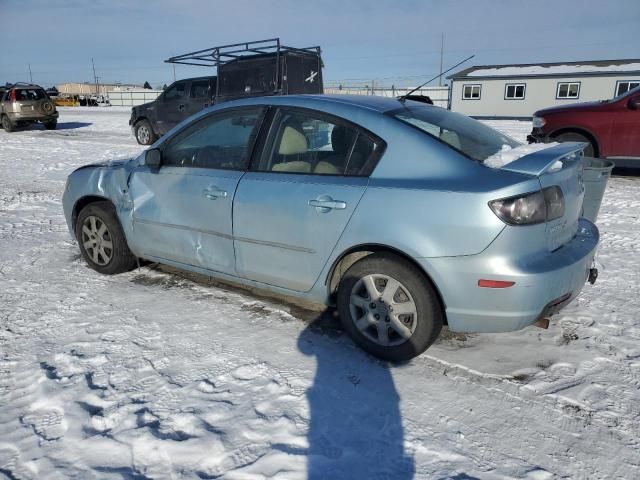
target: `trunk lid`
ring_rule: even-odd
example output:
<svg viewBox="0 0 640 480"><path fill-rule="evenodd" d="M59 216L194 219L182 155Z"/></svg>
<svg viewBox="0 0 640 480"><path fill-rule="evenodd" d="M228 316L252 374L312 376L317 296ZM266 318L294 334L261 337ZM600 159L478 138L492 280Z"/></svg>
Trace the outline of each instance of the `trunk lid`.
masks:
<svg viewBox="0 0 640 480"><path fill-rule="evenodd" d="M559 218L546 222L546 234L547 248L552 252L568 242L576 235L578 228L578 221L581 216L584 194L582 151L588 144L581 142L566 142L527 154L500 167L501 169L530 175L538 177L542 189L553 186L561 187L564 199L564 215Z"/></svg>

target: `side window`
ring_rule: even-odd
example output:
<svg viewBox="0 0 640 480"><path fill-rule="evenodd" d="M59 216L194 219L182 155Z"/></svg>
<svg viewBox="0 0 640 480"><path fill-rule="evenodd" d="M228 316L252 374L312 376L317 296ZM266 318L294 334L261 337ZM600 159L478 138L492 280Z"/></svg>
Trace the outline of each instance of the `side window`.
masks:
<svg viewBox="0 0 640 480"><path fill-rule="evenodd" d="M275 117L270 137L257 170L263 171L323 175L346 175L365 176L370 174L382 151L382 143L374 141L369 135L338 120L332 121L320 113L279 110Z"/></svg>
<svg viewBox="0 0 640 480"><path fill-rule="evenodd" d="M615 97L622 95L626 93L630 90L631 90L640 86L640 81L618 81L616 87Z"/></svg>
<svg viewBox="0 0 640 480"><path fill-rule="evenodd" d="M477 84L464 84L463 87L463 91L462 100L480 100L481 96L481 85Z"/></svg>
<svg viewBox="0 0 640 480"><path fill-rule="evenodd" d="M580 82L559 82L557 85L557 90L556 99L564 99L566 98L575 99L579 98L580 88Z"/></svg>
<svg viewBox="0 0 640 480"><path fill-rule="evenodd" d="M263 113L263 108L253 108L227 112L205 118L176 136L163 151L163 165L219 169L243 170L248 167L252 148L259 129Z"/></svg>
<svg viewBox="0 0 640 480"><path fill-rule="evenodd" d="M177 83L173 85L165 92L164 96L165 100L170 100L178 98L184 96L185 92L186 84L183 82Z"/></svg>
<svg viewBox="0 0 640 480"><path fill-rule="evenodd" d="M525 97L526 84L505 84L505 93L504 98L505 100L520 99L524 99Z"/></svg>
<svg viewBox="0 0 640 480"><path fill-rule="evenodd" d="M209 83L208 79L203 81L198 81L192 82L190 90L190 98L206 98L210 96L209 91Z"/></svg>

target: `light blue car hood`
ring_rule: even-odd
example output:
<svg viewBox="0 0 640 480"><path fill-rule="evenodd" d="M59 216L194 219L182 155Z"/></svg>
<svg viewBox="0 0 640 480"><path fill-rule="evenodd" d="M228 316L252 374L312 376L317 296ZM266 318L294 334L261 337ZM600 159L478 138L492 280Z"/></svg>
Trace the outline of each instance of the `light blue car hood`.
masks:
<svg viewBox="0 0 640 480"><path fill-rule="evenodd" d="M76 169L75 171L91 168L104 168L113 169L120 168L124 167L128 172L130 170L138 164L137 157L126 156L128 157L121 157L113 159L105 160L84 165Z"/></svg>

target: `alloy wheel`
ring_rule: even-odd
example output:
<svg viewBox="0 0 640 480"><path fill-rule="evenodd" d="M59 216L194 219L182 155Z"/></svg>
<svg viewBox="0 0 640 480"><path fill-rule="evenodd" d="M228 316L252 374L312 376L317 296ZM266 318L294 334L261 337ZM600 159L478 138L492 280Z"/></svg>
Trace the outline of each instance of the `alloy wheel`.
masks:
<svg viewBox="0 0 640 480"><path fill-rule="evenodd" d="M91 215L84 220L82 227L81 241L85 250L93 262L100 266L107 265L111 260L113 256L113 244L111 235L105 223L98 217Z"/></svg>
<svg viewBox="0 0 640 480"><path fill-rule="evenodd" d="M146 125L140 125L137 129L136 134L137 132L137 138L140 143L145 145L149 143L150 137L150 132Z"/></svg>
<svg viewBox="0 0 640 480"><path fill-rule="evenodd" d="M414 333L417 323L417 309L416 304L409 291L401 282L389 276L380 274L371 274L360 279L354 286L351 292L349 308L352 320L357 329L370 340L382 346L386 347L399 345L407 341Z"/></svg>

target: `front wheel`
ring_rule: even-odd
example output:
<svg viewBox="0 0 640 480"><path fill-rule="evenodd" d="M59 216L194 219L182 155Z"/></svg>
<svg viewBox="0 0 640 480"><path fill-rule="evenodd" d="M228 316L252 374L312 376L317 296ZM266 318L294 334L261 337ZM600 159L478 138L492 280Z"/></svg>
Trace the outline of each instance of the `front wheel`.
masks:
<svg viewBox="0 0 640 480"><path fill-rule="evenodd" d="M134 268L136 264L136 258L129 249L114 208L109 202L103 201L90 204L81 210L76 223L76 235L83 258L92 269L104 274L115 274L125 272Z"/></svg>
<svg viewBox="0 0 640 480"><path fill-rule="evenodd" d="M134 130L136 139L139 144L144 145L150 145L154 143L157 138L151 127L151 126L147 120L141 120L135 124Z"/></svg>
<svg viewBox="0 0 640 480"><path fill-rule="evenodd" d="M436 292L430 282L419 269L404 259L395 255L386 253L375 253L364 258L353 264L344 275L338 288L337 304L343 326L357 344L367 352L382 359L393 361L406 361L422 353L437 339L443 324L442 308Z"/></svg>

